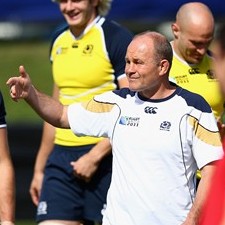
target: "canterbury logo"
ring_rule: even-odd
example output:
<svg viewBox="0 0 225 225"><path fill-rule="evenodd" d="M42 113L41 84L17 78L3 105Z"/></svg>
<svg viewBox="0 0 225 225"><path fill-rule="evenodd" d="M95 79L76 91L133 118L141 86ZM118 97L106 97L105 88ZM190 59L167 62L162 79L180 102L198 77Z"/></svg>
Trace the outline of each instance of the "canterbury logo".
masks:
<svg viewBox="0 0 225 225"><path fill-rule="evenodd" d="M151 107L147 106L148 107L145 107L144 111L146 112L144 113L152 114L156 114L157 112L155 111L159 108L155 107Z"/></svg>
<svg viewBox="0 0 225 225"><path fill-rule="evenodd" d="M200 73L199 68L193 68L189 69L189 74L199 74Z"/></svg>

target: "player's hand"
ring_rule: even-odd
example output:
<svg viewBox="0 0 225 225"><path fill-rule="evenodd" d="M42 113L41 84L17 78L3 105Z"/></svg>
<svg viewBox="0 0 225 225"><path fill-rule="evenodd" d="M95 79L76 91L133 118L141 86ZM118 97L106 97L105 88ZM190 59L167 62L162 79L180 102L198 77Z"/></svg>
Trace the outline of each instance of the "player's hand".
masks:
<svg viewBox="0 0 225 225"><path fill-rule="evenodd" d="M41 189L43 181L44 175L45 174L41 172L37 173L38 172L34 173L33 179L32 179L29 192L30 192L31 198L34 204L37 206L39 201Z"/></svg>
<svg viewBox="0 0 225 225"><path fill-rule="evenodd" d="M72 167L73 165L74 174L75 176L88 182L90 181L93 175L96 171L98 167L98 164L89 153L87 153L78 159L77 161L71 162Z"/></svg>
<svg viewBox="0 0 225 225"><path fill-rule="evenodd" d="M10 90L10 94L11 98L15 101L17 101L22 98L23 99L27 98L27 97L29 94L30 89L32 86L31 81L29 76L25 70L24 66L20 66L19 68L19 72L20 76L17 77L13 77L9 78L7 82L5 83L9 86Z"/></svg>

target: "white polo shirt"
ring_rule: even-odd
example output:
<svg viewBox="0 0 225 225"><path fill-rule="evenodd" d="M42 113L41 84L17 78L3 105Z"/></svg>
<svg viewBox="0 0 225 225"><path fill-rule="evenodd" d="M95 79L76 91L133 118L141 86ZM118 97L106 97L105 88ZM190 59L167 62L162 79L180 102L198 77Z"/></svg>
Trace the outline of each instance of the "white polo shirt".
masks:
<svg viewBox="0 0 225 225"><path fill-rule="evenodd" d="M112 179L107 198L107 205L103 219L103 225L180 225L185 219L192 205L195 195L195 176L196 170L201 168L211 162L220 159L223 155L219 134L215 118L208 103L200 96L178 87L176 91L170 96L164 99L153 100L143 98L138 93L133 92L126 88L116 91L105 93L95 97L92 101L82 104L76 104L69 106L68 113L69 121L72 131L78 135L102 136L110 138L113 150L113 166Z"/></svg>

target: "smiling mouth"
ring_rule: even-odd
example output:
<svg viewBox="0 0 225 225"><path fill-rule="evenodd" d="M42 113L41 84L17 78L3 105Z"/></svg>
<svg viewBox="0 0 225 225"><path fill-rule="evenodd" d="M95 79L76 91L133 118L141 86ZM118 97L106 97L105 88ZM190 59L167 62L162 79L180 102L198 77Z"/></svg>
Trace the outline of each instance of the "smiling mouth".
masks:
<svg viewBox="0 0 225 225"><path fill-rule="evenodd" d="M130 82L134 82L137 81L137 78L128 78L129 83Z"/></svg>
<svg viewBox="0 0 225 225"><path fill-rule="evenodd" d="M204 56L197 54L199 55L194 55L195 58L199 59L203 57Z"/></svg>
<svg viewBox="0 0 225 225"><path fill-rule="evenodd" d="M203 58L203 55L196 52L195 53L194 55L193 53L193 57L196 58L200 59Z"/></svg>
<svg viewBox="0 0 225 225"><path fill-rule="evenodd" d="M69 13L67 14L70 19L77 18L79 14L80 13L76 13L72 12L74 13Z"/></svg>
<svg viewBox="0 0 225 225"><path fill-rule="evenodd" d="M136 76L131 76L133 75L129 76L128 75L128 79L134 79L135 80L140 78Z"/></svg>

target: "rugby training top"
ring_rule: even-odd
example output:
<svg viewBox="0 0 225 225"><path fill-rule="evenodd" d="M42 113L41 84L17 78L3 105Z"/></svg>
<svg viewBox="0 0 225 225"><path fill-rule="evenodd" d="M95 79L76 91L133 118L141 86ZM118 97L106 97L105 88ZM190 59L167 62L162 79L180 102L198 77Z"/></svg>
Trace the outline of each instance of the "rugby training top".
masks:
<svg viewBox="0 0 225 225"><path fill-rule="evenodd" d="M175 83L184 88L191 91L202 95L212 108L214 114L217 119L222 114L223 110L224 98L221 93L217 80L214 75L212 68L212 58L210 55L206 54L200 64L189 64L183 60L173 51L174 55L172 65L170 72L170 77Z"/></svg>
<svg viewBox="0 0 225 225"><path fill-rule="evenodd" d="M131 33L116 23L108 20L103 17L97 17L84 31L79 37L74 37L67 26L62 28L56 35L52 46L51 55L54 81L58 87L60 91L59 99L62 104L67 105L75 102L79 102L91 99L95 95L100 94L106 91L117 89L117 80L124 76L125 60L126 49L132 38ZM57 127L55 143L66 146L77 146L97 143L99 139L91 137L86 137L78 138L69 130L59 129Z"/></svg>
<svg viewBox="0 0 225 225"><path fill-rule="evenodd" d="M164 99L156 99L152 100L141 97L138 92L133 92L126 88L99 95L87 103L70 105L68 109L68 115L70 126L74 133L80 136L85 135L110 137L113 151L113 165L111 185L108 192L106 209L104 213L103 222L104 225L147 225L151 224L164 225L180 225L185 219L192 205L195 195L195 176L196 170L201 168L210 162L220 159L223 155L219 133L215 118L208 103L199 95L190 92L178 86L175 92L170 96Z"/></svg>

